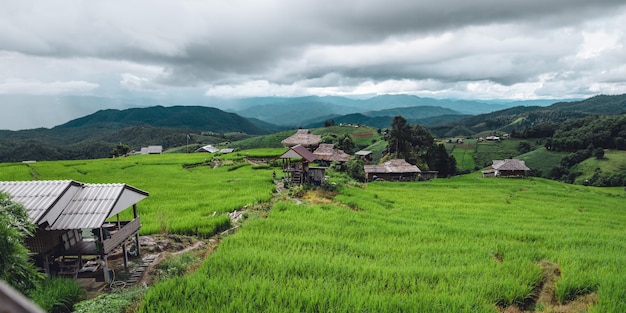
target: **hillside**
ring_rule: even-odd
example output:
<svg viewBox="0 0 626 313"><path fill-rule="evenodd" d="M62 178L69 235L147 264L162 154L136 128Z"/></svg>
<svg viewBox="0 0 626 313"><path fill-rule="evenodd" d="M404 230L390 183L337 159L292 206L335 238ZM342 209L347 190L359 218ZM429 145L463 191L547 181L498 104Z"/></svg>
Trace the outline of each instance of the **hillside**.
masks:
<svg viewBox="0 0 626 313"><path fill-rule="evenodd" d="M162 145L165 149L192 143L215 143L229 140L225 133L243 133L253 135L268 134L270 130L263 129L245 118L233 113L229 113L213 108L198 106L178 106L170 107L157 106L145 108L135 108L123 110L110 109L97 112L68 122L50 129L45 128L17 131L0 131L0 162L9 162L27 160L88 159L109 157L112 149L119 143L128 145L131 149L138 150L143 146L154 145ZM260 121L259 125L269 125ZM275 126L271 129L279 129Z"/></svg>
<svg viewBox="0 0 626 313"><path fill-rule="evenodd" d="M549 106L518 106L488 113L481 114L469 117L444 125L439 125L435 128L430 129L438 136L444 136L453 129L462 128L472 133L466 135L471 135L486 131L519 132L525 129L536 125L553 123L556 124L571 120L578 119L590 116L603 115L616 115L626 113L626 95L607 96L602 95L579 101L555 103Z"/></svg>

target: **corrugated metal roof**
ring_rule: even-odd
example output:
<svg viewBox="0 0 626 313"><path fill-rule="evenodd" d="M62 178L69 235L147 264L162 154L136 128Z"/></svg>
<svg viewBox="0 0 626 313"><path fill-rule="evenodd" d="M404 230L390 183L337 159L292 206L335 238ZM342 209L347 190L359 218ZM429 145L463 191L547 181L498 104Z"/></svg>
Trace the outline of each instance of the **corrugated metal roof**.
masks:
<svg viewBox="0 0 626 313"><path fill-rule="evenodd" d="M12 195L14 201L21 203L27 210L33 222L43 224L42 218L49 212L57 216L47 216L48 229L55 230L89 228L96 228L101 226L107 218L147 197L148 193L124 184L85 184L73 181L30 181L26 182L0 182L0 189ZM63 205L57 210L49 210L55 205ZM4 186L13 186L18 184L20 188L4 188ZM64 196L69 196L68 201L59 201ZM125 208L119 208L118 204L122 204ZM73 185L78 188L69 188Z"/></svg>
<svg viewBox="0 0 626 313"><path fill-rule="evenodd" d="M404 160L402 159L392 159L380 165L365 165L363 170L367 173L417 173L422 171L415 165L412 165Z"/></svg>
<svg viewBox="0 0 626 313"><path fill-rule="evenodd" d="M69 188L73 184L81 185L79 183L68 180L59 180L57 181L4 181L0 182L0 190L9 194L14 202L20 203L26 208L32 222L38 224L46 214L58 200Z"/></svg>

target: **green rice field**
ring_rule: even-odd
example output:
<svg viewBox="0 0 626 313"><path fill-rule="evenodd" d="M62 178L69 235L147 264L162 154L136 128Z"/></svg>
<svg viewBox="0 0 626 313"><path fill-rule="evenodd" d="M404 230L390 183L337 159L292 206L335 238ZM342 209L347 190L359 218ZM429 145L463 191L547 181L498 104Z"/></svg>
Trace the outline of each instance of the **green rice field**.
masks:
<svg viewBox="0 0 626 313"><path fill-rule="evenodd" d="M537 294L545 279L542 270L548 264L558 269L553 295L554 301L566 305L588 299L589 312L626 312L626 277L622 274L626 265L626 192L622 189L604 189L567 185L543 179L484 179L475 173L456 178L412 183L375 182L361 187L343 188L332 204L319 205L282 202L275 205L267 218L249 221L234 235L223 240L217 252L208 257L201 268L189 276L161 283L151 288L141 307L141 312L500 312L512 305L529 310L541 309L528 304Z"/></svg>
<svg viewBox="0 0 626 313"><path fill-rule="evenodd" d="M142 223L141 234L170 233L193 235L207 237L230 226L230 220L225 213L270 200L274 189L271 169L257 169L245 164L241 164L214 168L211 153L188 154L137 155L124 158L74 161L60 161L28 163L10 163L0 164L0 180L65 180L70 179L87 183L125 183L150 193L149 197L137 204ZM130 219L132 211L127 209L120 217ZM251 151L252 155L267 153L262 149L261 152Z"/></svg>
<svg viewBox="0 0 626 313"><path fill-rule="evenodd" d="M556 304L566 307L583 304L583 309L569 312L626 312L626 230L626 191L622 188L600 188L565 184L539 178L515 179L484 178L477 172L452 178L403 183L379 182L338 187L339 191L332 201L326 204L299 203L281 196L268 213L246 220L234 234L223 237L217 250L194 272L186 276L162 281L150 287L140 307L141 312L502 312L513 306L529 311L551 312L547 305L534 302L547 283L545 268L556 268L555 283L548 292ZM210 236L229 224L226 212L259 205L269 206L275 188L271 176L274 169L234 162L244 154L261 157L273 154L274 150L258 150L220 156L225 165L215 168L211 154L170 154L137 156L115 159L0 164L0 180L69 179L92 183L125 183L149 192L150 196L137 205L142 221L142 234L167 233L196 234L202 237Z"/></svg>

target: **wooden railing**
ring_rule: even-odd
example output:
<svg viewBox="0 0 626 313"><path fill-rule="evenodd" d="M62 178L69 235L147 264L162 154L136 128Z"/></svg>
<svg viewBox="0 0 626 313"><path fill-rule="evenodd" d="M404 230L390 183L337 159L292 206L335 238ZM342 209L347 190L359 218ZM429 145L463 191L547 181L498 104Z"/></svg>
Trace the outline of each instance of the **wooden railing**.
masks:
<svg viewBox="0 0 626 313"><path fill-rule="evenodd" d="M120 229L110 236L112 237L103 241L103 248L105 255L109 253L124 242L127 239L137 232L138 232L141 226L140 222L139 217L137 217L126 224Z"/></svg>

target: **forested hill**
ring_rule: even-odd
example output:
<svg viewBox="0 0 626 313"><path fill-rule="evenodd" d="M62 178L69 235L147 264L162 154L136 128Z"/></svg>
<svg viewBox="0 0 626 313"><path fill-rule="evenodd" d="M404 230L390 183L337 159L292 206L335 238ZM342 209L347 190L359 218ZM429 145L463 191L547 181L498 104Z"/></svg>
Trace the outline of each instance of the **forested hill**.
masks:
<svg viewBox="0 0 626 313"><path fill-rule="evenodd" d="M16 131L0 131L0 162L10 162L30 160L88 159L110 157L112 149L118 144L128 145L131 150L139 150L142 146L161 145L166 149L193 143L214 143L230 140L222 134L229 133L241 133L251 135L267 134L275 129L267 130L258 126L253 122L234 113L228 113L214 108L198 106L178 106L170 107L157 106L145 108L136 108L124 110L109 109L100 111L49 129L44 128ZM189 133L191 141L186 139Z"/></svg>
<svg viewBox="0 0 626 313"><path fill-rule="evenodd" d="M610 96L604 95L595 96L585 100L572 102L559 102L546 107L536 106L520 106L485 114L478 115L470 117L442 126L433 127L431 130L436 134L443 137L449 136L454 133L454 135L473 135L484 131L518 132L535 125L549 123L561 123L570 120L582 118L590 116L607 115L617 115L626 113L626 94Z"/></svg>
<svg viewBox="0 0 626 313"><path fill-rule="evenodd" d="M99 111L90 115L76 119L54 128L55 129L78 128L120 128L141 125L146 125L154 127L160 127L177 128L194 130L209 131L220 133L233 132L242 132L248 134L265 134L269 132L257 126L247 119L233 113L228 113L215 108L199 106L176 106L170 107L156 106L145 108L134 108L123 110L108 109Z"/></svg>

